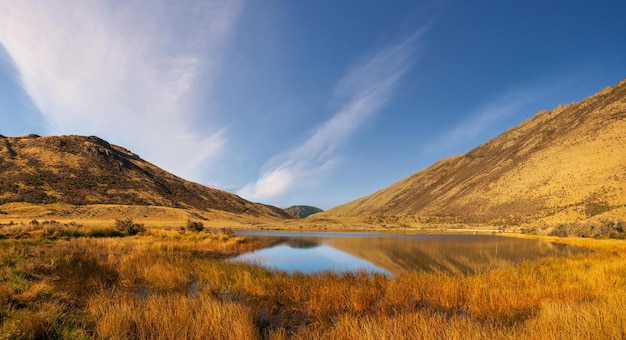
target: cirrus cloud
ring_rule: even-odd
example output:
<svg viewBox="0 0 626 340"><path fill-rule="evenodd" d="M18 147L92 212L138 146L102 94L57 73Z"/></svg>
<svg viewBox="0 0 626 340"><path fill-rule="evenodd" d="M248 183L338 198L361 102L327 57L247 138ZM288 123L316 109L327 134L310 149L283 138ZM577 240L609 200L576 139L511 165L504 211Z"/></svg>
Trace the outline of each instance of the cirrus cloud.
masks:
<svg viewBox="0 0 626 340"><path fill-rule="evenodd" d="M222 52L235 25L242 2L222 0L171 2L167 1L110 1L90 0L80 1L58 0L43 1L29 0L20 1L0 0L0 43L6 50L18 74L19 82L44 117L47 133L58 134L73 133L98 135L115 143L130 147L146 158L171 171L190 177L196 177L197 166L218 153L226 141L225 128L216 126L199 129L193 125L199 114L196 103L200 96L210 95L210 90L198 93L196 84L201 80L204 85L214 83L219 75Z"/></svg>
<svg viewBox="0 0 626 340"><path fill-rule="evenodd" d="M337 163L336 158L337 148L345 143L368 118L375 114L390 100L397 85L403 76L413 64L416 50L427 27L415 32L399 42L382 48L356 62L336 85L332 99L342 101L343 105L331 118L318 127L308 139L298 146L274 156L264 164L257 180L246 185L239 190L238 194L248 199L256 199L269 200L285 194L303 186L320 175L327 172Z"/></svg>

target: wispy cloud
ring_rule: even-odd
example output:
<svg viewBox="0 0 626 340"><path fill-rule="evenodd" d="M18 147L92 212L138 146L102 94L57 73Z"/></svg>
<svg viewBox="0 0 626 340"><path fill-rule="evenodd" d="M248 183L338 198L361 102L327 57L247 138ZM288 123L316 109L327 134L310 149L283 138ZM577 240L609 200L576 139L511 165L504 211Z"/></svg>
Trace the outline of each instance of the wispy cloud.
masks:
<svg viewBox="0 0 626 340"><path fill-rule="evenodd" d="M67 133L94 134L131 148L149 160L184 176L194 177L196 166L217 153L226 141L224 128L217 127L200 132L194 125L194 120L199 114L196 104L200 95L196 89L199 80L205 85L213 83L218 76L223 48L227 41L241 7L240 1L218 0L176 2L172 1L102 1L96 0L74 1L69 0L25 1L0 0L0 42L6 50L19 74L19 81L46 120L49 134Z"/></svg>
<svg viewBox="0 0 626 340"><path fill-rule="evenodd" d="M524 110L528 104L535 100L538 96L530 93L537 93L537 91L529 90L512 90L501 95L497 98L485 104L449 130L445 132L430 143L424 152L431 153L437 153L444 152L461 147L465 147L469 144L474 147L485 140L476 141L476 139L487 133L493 134L504 132L499 130L494 130L494 126L503 121L520 115L520 111Z"/></svg>
<svg viewBox="0 0 626 340"><path fill-rule="evenodd" d="M265 163L257 180L244 186L238 193L249 199L272 199L301 187L332 168L336 161L336 151L361 125L365 120L383 107L390 99L399 81L412 65L419 41L427 29L423 28L395 44L383 48L357 62L338 83L335 89L333 99L344 103L338 111L327 121L323 124L301 145L275 156Z"/></svg>

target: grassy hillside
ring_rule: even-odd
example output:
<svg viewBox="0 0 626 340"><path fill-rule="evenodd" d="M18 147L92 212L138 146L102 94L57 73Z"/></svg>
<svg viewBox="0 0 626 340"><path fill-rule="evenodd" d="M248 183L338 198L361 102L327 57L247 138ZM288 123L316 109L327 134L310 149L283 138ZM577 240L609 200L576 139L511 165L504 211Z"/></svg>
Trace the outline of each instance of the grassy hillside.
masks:
<svg viewBox="0 0 626 340"><path fill-rule="evenodd" d="M408 221L463 223L516 223L532 221L560 222L599 217L617 218L626 216L626 123L626 80L613 87L608 87L597 94L580 102L558 107L553 110L539 112L532 118L465 154L445 159L411 176L373 194L329 210L321 215L328 216L402 216Z"/></svg>
<svg viewBox="0 0 626 340"><path fill-rule="evenodd" d="M275 207L249 202L233 194L187 181L163 170L121 147L112 145L97 137L69 136L42 137L34 135L19 137L8 137L0 136L0 205L13 202L21 202L41 204L60 203L75 205L87 205L100 204L156 206L206 211L215 210L258 217L291 218L289 214Z"/></svg>

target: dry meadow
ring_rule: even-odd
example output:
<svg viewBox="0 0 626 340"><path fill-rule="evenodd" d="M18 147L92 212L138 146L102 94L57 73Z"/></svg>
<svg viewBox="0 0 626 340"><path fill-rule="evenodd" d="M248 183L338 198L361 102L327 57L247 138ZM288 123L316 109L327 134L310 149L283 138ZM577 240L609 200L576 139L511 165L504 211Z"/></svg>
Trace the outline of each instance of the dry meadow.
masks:
<svg viewBox="0 0 626 340"><path fill-rule="evenodd" d="M195 233L153 228L134 236L114 235L112 226L97 230L76 225L24 224L0 227L0 335L2 339L66 338L81 339L326 339L491 339L495 338L544 339L622 339L626 336L626 248L624 241L567 238L557 240L592 249L590 253L564 258L550 258L473 274L406 272L393 277L364 273L286 274L267 270L258 266L224 261L227 257L261 246L226 232L207 232Z"/></svg>

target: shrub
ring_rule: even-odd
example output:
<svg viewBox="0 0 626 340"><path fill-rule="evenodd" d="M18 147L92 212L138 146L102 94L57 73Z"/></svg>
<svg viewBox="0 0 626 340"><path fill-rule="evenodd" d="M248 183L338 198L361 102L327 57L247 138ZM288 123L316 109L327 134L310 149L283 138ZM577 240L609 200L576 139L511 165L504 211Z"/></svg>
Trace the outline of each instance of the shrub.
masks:
<svg viewBox="0 0 626 340"><path fill-rule="evenodd" d="M605 202L591 202L593 203L588 203L585 208L585 212L587 216L591 217L605 212L611 209L611 207Z"/></svg>
<svg viewBox="0 0 626 340"><path fill-rule="evenodd" d="M564 225L565 224L561 224L556 227L548 234L549 236L568 237L569 235L569 230L568 226Z"/></svg>
<svg viewBox="0 0 626 340"><path fill-rule="evenodd" d="M617 232L622 233L626 232L626 222L621 220L618 220L615 224L615 228Z"/></svg>
<svg viewBox="0 0 626 340"><path fill-rule="evenodd" d="M144 225L142 224L134 223L132 219L128 218L124 220L116 220L115 224L115 228L119 231L127 235L135 235L140 232L144 232L146 229Z"/></svg>
<svg viewBox="0 0 626 340"><path fill-rule="evenodd" d="M199 221L193 221L190 219L187 220L186 229L193 232L200 232L204 230L204 223Z"/></svg>
<svg viewBox="0 0 626 340"><path fill-rule="evenodd" d="M519 231L523 234L534 235L538 235L538 228L536 227L524 227Z"/></svg>

